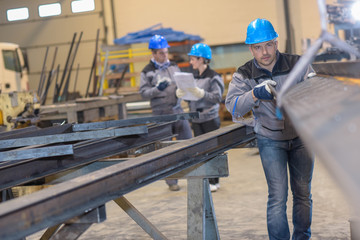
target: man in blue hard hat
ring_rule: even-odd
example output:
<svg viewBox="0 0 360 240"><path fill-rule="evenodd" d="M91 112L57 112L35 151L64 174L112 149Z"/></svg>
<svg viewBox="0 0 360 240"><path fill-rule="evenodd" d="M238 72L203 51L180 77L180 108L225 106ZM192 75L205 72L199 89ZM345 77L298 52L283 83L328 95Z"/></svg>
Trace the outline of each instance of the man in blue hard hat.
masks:
<svg viewBox="0 0 360 240"><path fill-rule="evenodd" d="M270 239L290 239L290 233L286 210L288 191L288 169L293 200L293 228L292 239L310 239L311 235L312 206L311 185L314 163L314 157L308 153L292 124L285 114L281 120L276 115L276 103L273 94L281 88L286 80L288 75L301 56L280 53L278 49L277 34L269 21L265 19L256 19L249 24L245 43L249 45L249 49L254 58L238 68L234 74L229 87L225 103L226 107L236 122L243 122L254 127L261 160L268 187L267 218L268 233ZM299 75L295 85L316 74L310 65L306 70ZM254 117L251 121L242 117L251 110Z"/></svg>
<svg viewBox="0 0 360 240"><path fill-rule="evenodd" d="M212 56L211 48L207 45L203 43L195 43L188 54L190 57L190 63L194 71L194 76L197 87L186 89L190 92L199 99L197 100L188 101L190 111L192 112L199 111L199 119L193 119L191 124L195 137L214 130L218 129L220 125L219 108L224 89L224 82L221 76L209 67ZM219 178L209 178L210 190L213 192L217 191L220 187ZM181 98L185 95L186 91L181 89L177 89L176 93L179 98Z"/></svg>
<svg viewBox="0 0 360 240"><path fill-rule="evenodd" d="M152 58L142 71L140 77L140 86L139 91L144 99L149 99L153 115L161 115L183 113L183 110L180 104L181 100L177 98L175 92L177 88L173 75L176 72L180 72L179 68L176 64L169 61L168 56L168 50L169 46L167 41L162 35L154 35L149 42L149 48L152 52ZM187 120L179 120L173 124L173 133L177 135L178 140L188 139L192 137L192 133L190 125ZM180 190L177 179L165 179L171 191L176 191Z"/></svg>

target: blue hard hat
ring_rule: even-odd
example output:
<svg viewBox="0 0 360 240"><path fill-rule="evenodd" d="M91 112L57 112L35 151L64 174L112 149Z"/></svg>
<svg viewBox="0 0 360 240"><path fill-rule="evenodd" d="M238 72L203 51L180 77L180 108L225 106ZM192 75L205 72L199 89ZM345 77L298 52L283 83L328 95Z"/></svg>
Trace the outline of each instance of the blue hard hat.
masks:
<svg viewBox="0 0 360 240"><path fill-rule="evenodd" d="M147 48L152 49L159 49L168 48L171 46L169 46L167 41L163 36L159 35L154 35L149 41L149 47Z"/></svg>
<svg viewBox="0 0 360 240"><path fill-rule="evenodd" d="M275 31L271 23L267 20L258 18L250 23L247 29L247 36L245 42L247 44L255 44L272 40L278 37L278 35Z"/></svg>
<svg viewBox="0 0 360 240"><path fill-rule="evenodd" d="M203 43L198 43L193 45L190 51L191 52L187 54L190 56L193 56L202 57L206 59L210 59L212 58L212 54L211 50L209 46Z"/></svg>

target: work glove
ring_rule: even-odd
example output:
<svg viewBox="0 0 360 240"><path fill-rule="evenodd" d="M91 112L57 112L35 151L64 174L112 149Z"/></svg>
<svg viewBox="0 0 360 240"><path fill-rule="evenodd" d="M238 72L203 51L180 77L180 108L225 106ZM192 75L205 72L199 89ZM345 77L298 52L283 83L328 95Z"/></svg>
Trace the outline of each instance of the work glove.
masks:
<svg viewBox="0 0 360 240"><path fill-rule="evenodd" d="M181 89L179 87L176 91L176 96L179 98L181 98L185 96L186 93L187 92Z"/></svg>
<svg viewBox="0 0 360 240"><path fill-rule="evenodd" d="M271 80L266 80L261 83L255 86L253 90L253 92L254 96L260 100L272 100L274 97L271 92L269 85L275 87L277 83L275 81Z"/></svg>
<svg viewBox="0 0 360 240"><path fill-rule="evenodd" d="M194 88L188 88L187 90L191 93L196 97L199 98L203 98L205 94L205 93L204 89L203 89L196 87Z"/></svg>
<svg viewBox="0 0 360 240"><path fill-rule="evenodd" d="M157 86L158 90L163 91L169 84L171 80L167 77L163 77L161 78L158 74L158 81L156 85L156 88Z"/></svg>

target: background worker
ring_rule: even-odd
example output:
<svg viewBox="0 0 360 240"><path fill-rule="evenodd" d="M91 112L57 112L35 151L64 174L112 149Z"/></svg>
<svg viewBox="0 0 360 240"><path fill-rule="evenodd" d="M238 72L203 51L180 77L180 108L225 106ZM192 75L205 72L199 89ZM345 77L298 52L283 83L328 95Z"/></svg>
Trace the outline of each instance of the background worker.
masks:
<svg viewBox="0 0 360 240"><path fill-rule="evenodd" d="M254 58L238 68L234 74L228 90L225 104L228 111L232 114L235 121L241 120L243 115L252 110L255 117L252 125L256 134L261 159L268 187L267 218L268 235L270 239L290 239L290 234L286 211L286 206L288 190L288 167L290 178L290 184L293 197L293 232L292 239L310 239L311 235L310 227L312 218L311 184L314 162L313 157L309 155L291 122L285 114L281 120L276 117L276 103L270 89L270 85L279 91L286 80L288 75L301 56L280 53L278 49L277 34L269 21L265 19L257 19L249 24L245 43L249 45L249 49ZM306 80L310 76L315 75L311 66L299 75L296 84Z"/></svg>
<svg viewBox="0 0 360 240"><path fill-rule="evenodd" d="M150 103L153 115L159 115L183 113L183 110L180 104L181 100L177 98L175 93L176 89L176 85L172 75L176 72L180 72L180 70L176 64L169 61L168 56L168 50L169 46L167 41L162 35L154 35L149 42L149 48L152 52L152 58L148 64L144 68L141 73L140 80L140 86L139 91L144 99L150 99ZM173 124L172 128L174 134L177 134L177 140L188 139L192 137L191 127L187 120L179 120ZM169 190L176 191L180 190L177 179L166 179L166 182L169 186Z"/></svg>
<svg viewBox="0 0 360 240"><path fill-rule="evenodd" d="M212 57L212 53L210 47L207 45L202 43L198 43L193 45L188 55L190 56L190 63L194 71L194 76L197 87L193 88L189 88L185 90L177 89L176 93L179 98L182 98L185 94L187 90L199 99L196 101L189 101L190 112L198 111L200 113L200 117L191 121L194 134L196 136L218 129L220 127L219 104L221 102L224 89L224 81L220 75L210 68L209 64ZM211 191L215 191L220 187L219 178L211 178L209 181Z"/></svg>

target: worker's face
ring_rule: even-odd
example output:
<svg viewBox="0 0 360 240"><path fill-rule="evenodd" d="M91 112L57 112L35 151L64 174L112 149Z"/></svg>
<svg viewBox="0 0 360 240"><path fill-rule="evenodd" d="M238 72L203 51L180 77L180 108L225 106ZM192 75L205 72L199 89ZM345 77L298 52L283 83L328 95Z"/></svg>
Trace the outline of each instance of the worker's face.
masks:
<svg viewBox="0 0 360 240"><path fill-rule="evenodd" d="M276 55L278 44L276 40L273 40L265 42L256 44L252 44L249 48L252 54L262 68L272 71L273 68L276 62Z"/></svg>
<svg viewBox="0 0 360 240"><path fill-rule="evenodd" d="M168 49L166 48L162 48L164 49L158 49L154 51L153 52L152 54L156 62L161 63L163 63L167 61L168 59Z"/></svg>
<svg viewBox="0 0 360 240"><path fill-rule="evenodd" d="M200 66L204 64L204 59L200 57L192 56L190 56L190 64L192 65L193 69L199 69Z"/></svg>

